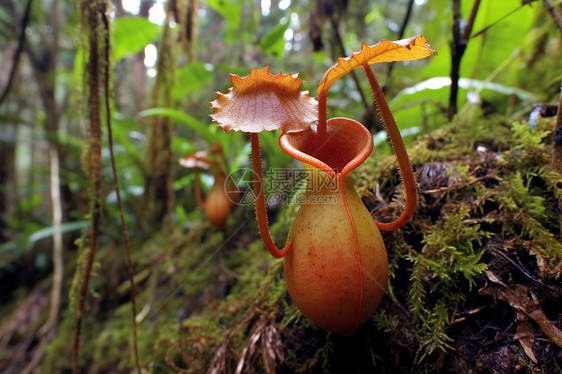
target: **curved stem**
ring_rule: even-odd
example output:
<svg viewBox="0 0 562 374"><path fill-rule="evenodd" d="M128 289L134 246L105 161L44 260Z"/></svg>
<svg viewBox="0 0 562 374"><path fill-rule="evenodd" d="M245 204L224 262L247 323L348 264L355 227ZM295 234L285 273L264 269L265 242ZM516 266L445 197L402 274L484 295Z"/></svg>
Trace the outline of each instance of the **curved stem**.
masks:
<svg viewBox="0 0 562 374"><path fill-rule="evenodd" d="M272 256L276 258L282 258L292 249L292 240L285 248L280 249L274 244L269 231L268 225L264 190L263 187L262 173L261 154L259 143L259 137L258 133L251 133L252 159L253 171L256 217L257 219L259 232L266 247Z"/></svg>
<svg viewBox="0 0 562 374"><path fill-rule="evenodd" d="M99 93L101 76L100 71L99 38L99 23L98 14L96 10L97 2L82 2L83 9L88 16L83 27L89 27L88 43L89 51L89 59L85 65L89 71L89 84L88 97L90 128L90 190L92 201L90 207L91 226L89 246L86 263L77 269L76 279L81 283L79 290L74 317L73 339L71 361L73 374L80 374L80 342L82 319L86 295L88 288L94 261L97 244L98 230L101 218L101 133L100 100Z"/></svg>
<svg viewBox="0 0 562 374"><path fill-rule="evenodd" d="M403 212L396 220L389 223L375 222L380 230L389 231L395 230L401 227L410 219L414 212L417 204L417 191L415 179L407 152L399 130L381 88L376 79L370 65L365 64L364 68L375 97L376 102L395 154L397 159L406 195L406 205Z"/></svg>
<svg viewBox="0 0 562 374"><path fill-rule="evenodd" d="M202 197L201 190L200 182L198 172L198 168L196 167L194 168L195 186L195 193L197 204L203 209L205 209L205 205L206 205Z"/></svg>
<svg viewBox="0 0 562 374"><path fill-rule="evenodd" d="M106 121L108 141L108 146L110 153L110 160L114 183L114 188L116 193L118 210L121 224L121 229L125 251L129 278L131 305L132 320L133 342L133 353L137 372L142 372L138 347L138 332L135 277L130 240L125 219L123 205L121 198L119 183L117 172L113 142L110 99L110 65L106 63L104 69L104 92ZM105 41L104 45L105 61L110 62L109 22L105 11L106 3L104 3L100 13L106 32L104 36Z"/></svg>

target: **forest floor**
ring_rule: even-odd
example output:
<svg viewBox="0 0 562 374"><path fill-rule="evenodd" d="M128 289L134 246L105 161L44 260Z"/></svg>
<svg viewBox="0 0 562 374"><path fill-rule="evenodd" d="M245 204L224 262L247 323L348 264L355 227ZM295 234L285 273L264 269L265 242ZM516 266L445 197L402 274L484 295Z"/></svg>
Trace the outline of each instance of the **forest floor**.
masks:
<svg viewBox="0 0 562 374"><path fill-rule="evenodd" d="M139 351L142 364L150 373L425 373L562 373L562 252L559 203L562 199L562 177L549 166L553 121L545 117L533 129L525 122L507 122L496 118L474 124L457 123L424 137L409 151L419 184L419 204L413 219L399 231L382 234L387 245L391 273L387 295L373 317L347 338L320 330L304 319L289 297L284 281L282 260L271 259L259 238L251 206L237 208L225 231L218 231L206 223L196 224L175 235L158 235L137 244L134 256L137 286ZM130 301L124 261L115 261L122 249L107 242L100 249L83 324L81 363L85 373L126 373L132 371ZM46 316L47 289L45 282L28 285L29 290L16 292L17 300L5 303L0 335L0 373L20 373L39 348L37 329ZM354 173L356 189L375 218L387 221L400 213L402 191L394 160L392 156L372 157ZM39 366L44 373L68 372L73 314L65 312L57 331L45 349L45 358ZM286 205L273 211L271 219L275 242L283 242L298 206ZM73 298L65 299L65 310Z"/></svg>

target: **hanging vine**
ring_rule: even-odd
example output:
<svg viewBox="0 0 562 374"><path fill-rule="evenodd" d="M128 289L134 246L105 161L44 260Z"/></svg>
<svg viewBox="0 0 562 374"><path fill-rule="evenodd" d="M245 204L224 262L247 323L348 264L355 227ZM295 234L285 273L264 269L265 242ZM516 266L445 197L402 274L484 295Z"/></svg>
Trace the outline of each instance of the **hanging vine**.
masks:
<svg viewBox="0 0 562 374"><path fill-rule="evenodd" d="M105 0L97 0L92 2L82 1L81 9L84 16L83 27L88 30L89 59L87 61L87 66L89 90L87 94L89 111L89 131L90 135L89 150L90 156L88 170L90 181L90 211L91 227L88 253L86 262L83 267L77 267L76 280L80 283L74 319L74 328L72 358L72 369L75 374L80 373L79 356L81 326L85 300L95 255L100 217L101 195L101 127L99 91L101 75L100 68L99 33L100 23L99 14L102 9L106 8Z"/></svg>
<svg viewBox="0 0 562 374"><path fill-rule="evenodd" d="M84 160L91 185L90 194L91 204L90 209L91 225L89 246L85 263L79 260L75 278L75 288L80 283L74 317L74 333L72 349L72 369L75 374L80 373L79 355L81 326L85 300L94 261L101 213L101 113L105 113L105 121L107 125L109 148L115 188L127 261L130 284L130 291L132 310L133 351L137 372L141 373L141 366L138 352L134 276L130 245L124 216L115 164L111 123L110 88L110 29L108 17L108 4L106 0L99 0L91 2L84 1L81 5L84 29L88 29L89 58L86 63L88 76L89 89L87 94L89 110L90 142L88 148L89 159ZM101 87L104 94L104 100L102 104L99 94Z"/></svg>

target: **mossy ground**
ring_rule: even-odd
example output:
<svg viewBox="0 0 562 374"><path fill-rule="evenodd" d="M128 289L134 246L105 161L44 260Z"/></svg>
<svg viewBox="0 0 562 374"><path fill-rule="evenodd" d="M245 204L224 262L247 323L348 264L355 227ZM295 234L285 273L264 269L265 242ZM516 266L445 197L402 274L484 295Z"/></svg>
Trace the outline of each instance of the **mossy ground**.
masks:
<svg viewBox="0 0 562 374"><path fill-rule="evenodd" d="M561 373L562 349L555 342L561 326L562 298L562 249L558 205L562 198L562 177L549 167L553 122L544 118L534 130L524 122L511 123L492 119L474 124L456 123L422 138L409 151L419 184L419 205L413 219L399 231L384 234L389 254L391 274L387 294L372 318L348 338L327 333L311 325L291 302L283 278L282 261L270 257L259 239L251 206L237 208L225 233L202 223L174 236L158 235L134 247L138 310L139 344L142 365L151 373L238 373L417 373L428 372L455 373ZM131 372L133 366L130 300L121 250L106 243L100 249L82 332L82 363L86 373ZM371 157L354 175L358 192L377 219L389 220L400 212L401 189L393 156ZM48 349L42 368L47 372L68 371L73 316L67 313ZM297 207L289 204L274 212L272 231L277 242L282 244ZM25 336L13 334L5 344L6 352L21 346ZM509 297L514 291L519 297L519 304Z"/></svg>

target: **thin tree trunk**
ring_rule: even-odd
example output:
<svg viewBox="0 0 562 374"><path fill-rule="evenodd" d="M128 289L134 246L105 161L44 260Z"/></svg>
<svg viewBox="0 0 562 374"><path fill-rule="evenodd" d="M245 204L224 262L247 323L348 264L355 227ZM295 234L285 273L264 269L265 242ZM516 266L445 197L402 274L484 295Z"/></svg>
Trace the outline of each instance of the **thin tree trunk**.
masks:
<svg viewBox="0 0 562 374"><path fill-rule="evenodd" d="M449 100L448 117L450 121L457 112L458 83L460 76L460 64L468 43L480 4L480 0L474 0L470 15L463 30L461 30L461 0L452 0L453 22L452 32L453 40L451 43L451 71L450 75L451 79L451 86Z"/></svg>
<svg viewBox="0 0 562 374"><path fill-rule="evenodd" d="M32 0L28 0L24 12L24 14L21 21L18 39L18 45L16 50L14 54L13 61L10 72L8 76L3 90L0 96L0 104L6 98L10 90L11 85L15 76L16 71L19 63L19 59L24 48L25 38L25 30L27 26L29 19L31 8Z"/></svg>
<svg viewBox="0 0 562 374"><path fill-rule="evenodd" d="M91 201L90 213L92 226L90 233L89 246L86 263L83 270L82 278L78 277L80 283L74 319L74 333L72 345L72 370L74 374L80 374L80 340L82 321L82 316L84 311L85 297L88 287L96 251L101 212L101 125L99 92L101 79L99 45L100 8L104 6L103 0L92 1L82 0L81 9L86 15L84 22L83 29L88 31L89 58L86 64L89 75L87 94L88 102L90 137L90 155L89 164L90 170L89 177L91 185L90 195Z"/></svg>
<svg viewBox="0 0 562 374"><path fill-rule="evenodd" d="M30 373L34 371L41 361L44 355L46 346L56 328L58 322L63 276L63 238L60 229L63 219L59 171L60 167L60 155L58 137L59 121L60 115L55 96L58 49L58 36L59 29L58 0L53 0L49 5L50 15L50 25L52 29L49 41L41 34L41 44L36 48L40 50L36 54L28 44L24 47L29 56L31 61L46 115L45 123L48 146L48 153L50 169L50 192L52 215L52 225L54 229L52 245L53 277L51 287L49 312L46 322L38 331L40 340L39 345L32 359L21 373ZM36 57L39 55L43 55L48 50L47 64Z"/></svg>
<svg viewBox="0 0 562 374"><path fill-rule="evenodd" d="M133 110L141 111L146 109L147 82L146 69L144 62L145 58L145 51L143 50L135 55L132 62L132 66L133 72L132 76L134 80L133 83L136 106ZM150 9L156 2L151 0L141 2L139 17L148 18Z"/></svg>
<svg viewBox="0 0 562 374"><path fill-rule="evenodd" d="M173 124L171 118L155 116L150 123L147 145L147 158L149 169L149 175L147 176L145 192L148 216L150 220L149 224L163 225L169 232L173 232L172 217L173 203L172 167L174 160L171 145L171 140L173 133ZM174 58L172 46L172 35L173 31L168 24L170 13L168 9L160 44L158 48L157 76L152 91L152 106L172 106L170 93L176 64Z"/></svg>
<svg viewBox="0 0 562 374"><path fill-rule="evenodd" d="M551 167L560 173L562 173L562 86L561 88L560 99L557 112L557 117L554 130L554 139L553 152L551 162ZM560 236L562 236L562 199L558 203L558 216L560 228ZM562 181L559 182L562 184Z"/></svg>
<svg viewBox="0 0 562 374"><path fill-rule="evenodd" d="M50 177L50 191L54 232L53 237L53 278L51 292L49 314L46 322L42 329L44 333L54 330L57 324L62 286L63 270L63 241L60 229L63 220L59 169L60 161L58 137L59 119L59 115L55 97L55 79L57 68L58 46L58 31L59 27L58 12L58 0L52 0L51 10L52 44L50 50L50 57L48 73L45 78L48 83L50 96L46 98L45 106L47 114L47 125L49 145Z"/></svg>
<svg viewBox="0 0 562 374"><path fill-rule="evenodd" d="M8 228L8 215L12 212L10 201L8 197L13 188L14 177L15 147L14 145L0 140L0 243L4 243L9 239ZM2 132L11 130L7 129L7 125L3 125Z"/></svg>
<svg viewBox="0 0 562 374"><path fill-rule="evenodd" d="M60 115L55 96L56 72L58 53L58 32L59 28L58 9L58 0L52 0L50 7L50 25L52 29L49 42L42 36L41 45L36 48L40 51L33 51L30 46L26 44L25 49L31 60L40 95L46 115L45 125L47 133L48 151L50 170L50 192L52 211L52 225L55 229L53 236L53 281L51 293L51 301L49 315L45 324L40 331L45 333L55 327L60 303L60 296L63 270L62 265L62 234L60 230L63 215L62 208L59 173L60 155L58 137L59 120ZM46 51L48 51L47 63L36 56L44 56Z"/></svg>
<svg viewBox="0 0 562 374"><path fill-rule="evenodd" d="M466 46L462 44L460 34L461 4L461 0L452 0L453 23L452 28L453 41L451 43L451 70L450 74L451 80L451 85L449 98L448 117L450 121L453 118L457 111L458 79L459 81L460 62Z"/></svg>

